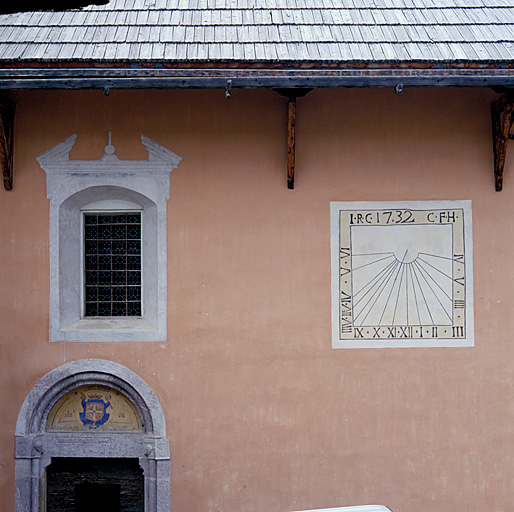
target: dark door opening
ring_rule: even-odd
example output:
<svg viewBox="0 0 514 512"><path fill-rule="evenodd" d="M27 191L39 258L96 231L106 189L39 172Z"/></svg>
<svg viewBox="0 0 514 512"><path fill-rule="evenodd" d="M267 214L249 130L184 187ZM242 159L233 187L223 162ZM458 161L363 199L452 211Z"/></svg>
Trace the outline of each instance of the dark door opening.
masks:
<svg viewBox="0 0 514 512"><path fill-rule="evenodd" d="M74 502L74 512L104 512L120 512L120 484L102 484L85 482L75 485Z"/></svg>
<svg viewBox="0 0 514 512"><path fill-rule="evenodd" d="M46 512L144 512L144 477L138 459L53 458L51 463L47 468L47 501Z"/></svg>

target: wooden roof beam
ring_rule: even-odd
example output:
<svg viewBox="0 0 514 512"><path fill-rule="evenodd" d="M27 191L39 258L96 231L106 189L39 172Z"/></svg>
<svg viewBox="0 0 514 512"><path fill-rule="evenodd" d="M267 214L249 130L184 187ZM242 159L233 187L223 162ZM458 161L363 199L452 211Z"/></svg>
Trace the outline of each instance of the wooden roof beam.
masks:
<svg viewBox="0 0 514 512"><path fill-rule="evenodd" d="M491 104L491 115L493 143L494 165L495 191L501 191L503 187L503 174L506 156L508 139L511 138L510 133L514 119L512 115L514 107L514 94L508 93L501 96Z"/></svg>

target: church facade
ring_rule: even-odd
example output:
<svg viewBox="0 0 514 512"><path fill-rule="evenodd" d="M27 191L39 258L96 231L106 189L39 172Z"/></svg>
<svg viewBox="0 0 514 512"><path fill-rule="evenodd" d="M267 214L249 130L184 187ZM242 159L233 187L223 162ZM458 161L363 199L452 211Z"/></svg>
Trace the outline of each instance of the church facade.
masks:
<svg viewBox="0 0 514 512"><path fill-rule="evenodd" d="M0 317L2 321L0 475L2 511L80 510L88 495L116 510L281 512L377 503L396 511L511 510L514 363L512 341L514 288L510 258L514 209L514 175L507 144L512 104L509 69L474 72L450 69L440 84L415 83L398 65L392 73L381 65L368 72L368 87L359 87L357 67L351 68L353 86L329 86L331 66L323 67L324 81L291 67L286 84L278 66L259 79L256 65L247 74L211 66L195 88L188 65L180 68L187 87L178 86L166 69L148 65L137 69L144 88L130 81L130 69L110 67L103 78L83 64L67 87L64 67L15 65L4 56L0 77L3 96L2 134L4 185L0 190Z"/></svg>

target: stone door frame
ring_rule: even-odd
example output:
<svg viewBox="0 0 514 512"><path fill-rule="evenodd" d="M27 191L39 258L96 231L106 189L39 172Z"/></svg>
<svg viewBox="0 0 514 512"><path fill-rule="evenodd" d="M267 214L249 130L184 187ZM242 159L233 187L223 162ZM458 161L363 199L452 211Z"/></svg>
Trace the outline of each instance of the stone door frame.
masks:
<svg viewBox="0 0 514 512"><path fill-rule="evenodd" d="M127 368L115 362L98 359L82 359L65 364L49 372L33 387L22 404L16 425L15 442L15 512L39 512L45 510L46 468L51 462L52 457L111 458L138 458L144 473L145 512L167 512L171 510L170 497L170 455L168 442L166 438L165 420L162 408L155 394L142 378ZM93 384L109 386L126 395L138 410L143 426L143 433L76 432L62 433L46 432L46 422L51 409L61 397L78 386Z"/></svg>

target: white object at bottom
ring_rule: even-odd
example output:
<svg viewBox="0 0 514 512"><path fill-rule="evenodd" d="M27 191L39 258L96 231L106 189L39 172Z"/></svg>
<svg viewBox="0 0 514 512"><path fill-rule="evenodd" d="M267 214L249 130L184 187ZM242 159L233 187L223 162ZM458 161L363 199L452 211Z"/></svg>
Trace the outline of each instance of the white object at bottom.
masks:
<svg viewBox="0 0 514 512"><path fill-rule="evenodd" d="M380 505L366 505L364 506L358 506L342 507L319 509L313 509L301 511L296 512L392 512L388 507Z"/></svg>

